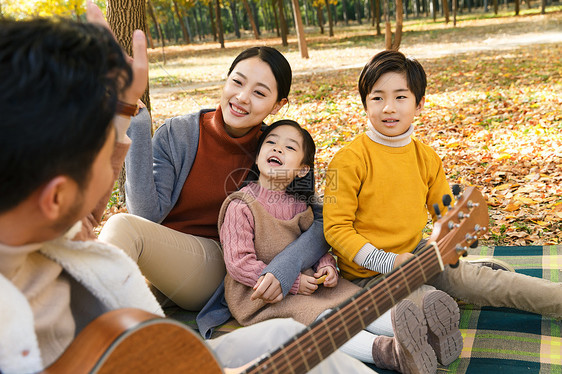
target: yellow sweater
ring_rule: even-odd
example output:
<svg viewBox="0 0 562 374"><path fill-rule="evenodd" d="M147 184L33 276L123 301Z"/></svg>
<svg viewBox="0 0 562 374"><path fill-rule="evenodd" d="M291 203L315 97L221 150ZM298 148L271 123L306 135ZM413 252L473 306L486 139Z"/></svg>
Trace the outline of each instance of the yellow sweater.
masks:
<svg viewBox="0 0 562 374"><path fill-rule="evenodd" d="M413 138L407 146L395 148L379 144L373 141L365 134L361 134L348 145L336 153L328 168L324 200L324 225L326 240L334 249L343 276L348 279L364 278L379 274L353 263L353 259L365 244L370 243L379 249L399 254L412 251L422 238L422 231L428 220L428 208L434 219L433 204L438 202L443 212L442 195L451 193L439 156L428 146Z"/></svg>

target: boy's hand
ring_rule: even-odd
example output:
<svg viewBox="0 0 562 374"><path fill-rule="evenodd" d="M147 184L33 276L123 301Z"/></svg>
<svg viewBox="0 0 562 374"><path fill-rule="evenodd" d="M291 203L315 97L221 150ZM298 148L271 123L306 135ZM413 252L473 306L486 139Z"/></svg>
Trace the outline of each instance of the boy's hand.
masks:
<svg viewBox="0 0 562 374"><path fill-rule="evenodd" d="M314 275L315 278L319 278L325 275L327 275L322 283L325 287L334 287L337 285L338 281L338 274L336 270L331 266L326 266L317 270L317 271Z"/></svg>
<svg viewBox="0 0 562 374"><path fill-rule="evenodd" d="M283 296L282 289L280 283L275 276L271 273L266 273L265 275L260 277L256 283L253 288L255 291L251 296L251 300L261 299L267 303L276 303L282 300Z"/></svg>
<svg viewBox="0 0 562 374"><path fill-rule="evenodd" d="M412 253L402 253L404 254L400 254L396 257L393 269L395 269L403 263L415 257Z"/></svg>
<svg viewBox="0 0 562 374"><path fill-rule="evenodd" d="M315 277L300 273L300 281L298 293L299 294L310 296L311 294L315 292L318 287Z"/></svg>

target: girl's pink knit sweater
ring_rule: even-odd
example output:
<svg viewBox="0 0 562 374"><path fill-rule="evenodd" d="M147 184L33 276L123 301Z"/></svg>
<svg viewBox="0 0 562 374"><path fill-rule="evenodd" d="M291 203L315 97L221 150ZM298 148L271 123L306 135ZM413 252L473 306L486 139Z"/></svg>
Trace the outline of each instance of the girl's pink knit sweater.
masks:
<svg viewBox="0 0 562 374"><path fill-rule="evenodd" d="M262 271L266 268L267 264L257 259L254 247L254 218L248 205L239 200L232 201L226 211L223 225L221 226L220 235L227 270L231 277L242 284L252 287L256 284ZM266 189L255 183L252 183L240 190L253 195L272 217L281 220L290 220L296 215L303 212L307 209L307 204L282 191L274 191ZM313 268L316 269L327 266L331 266L336 269L335 259L329 254L325 254ZM300 277L298 277L290 290L290 294L297 294L300 283Z"/></svg>

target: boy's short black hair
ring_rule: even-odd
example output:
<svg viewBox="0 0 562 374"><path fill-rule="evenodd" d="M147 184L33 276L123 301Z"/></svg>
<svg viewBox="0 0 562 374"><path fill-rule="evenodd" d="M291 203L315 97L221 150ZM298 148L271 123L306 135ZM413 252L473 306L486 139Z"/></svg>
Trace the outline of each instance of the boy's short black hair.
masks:
<svg viewBox="0 0 562 374"><path fill-rule="evenodd" d="M93 162L106 141L112 127L110 122L114 116L119 93L131 84L132 72L119 45L108 30L100 26L61 19L33 19L25 21L0 20L0 148L0 213L7 211L26 199L32 192L58 175L70 176L81 187L85 186L90 175Z"/></svg>
<svg viewBox="0 0 562 374"><path fill-rule="evenodd" d="M415 59L407 57L402 53L398 51L386 50L374 55L369 62L364 67L359 77L358 86L363 105L366 109L366 98L379 78L384 74L390 72L401 73L405 75L408 87L415 96L417 106L425 95L427 81L425 72L421 64Z"/></svg>

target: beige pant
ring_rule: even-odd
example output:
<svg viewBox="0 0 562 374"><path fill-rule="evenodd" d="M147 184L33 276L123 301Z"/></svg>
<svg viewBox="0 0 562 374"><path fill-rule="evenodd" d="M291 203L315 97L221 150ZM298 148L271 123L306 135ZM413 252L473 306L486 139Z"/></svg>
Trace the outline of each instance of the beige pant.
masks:
<svg viewBox="0 0 562 374"><path fill-rule="evenodd" d="M133 260L137 262L144 276L162 293L179 306L187 310L198 311L202 308L223 280L226 273L222 249L219 243L214 240L186 234L131 214L118 214L111 217L104 226L99 236L100 240L114 245L124 250Z"/></svg>
<svg viewBox="0 0 562 374"><path fill-rule="evenodd" d="M480 306L507 307L539 314L556 318L562 318L562 283L556 283L543 279L503 270L494 270L485 266L480 266L461 260L457 269L445 265L445 270L428 282L428 284L460 300ZM375 277L354 280L355 284L363 287ZM417 291L425 292L429 290L426 286Z"/></svg>
<svg viewBox="0 0 562 374"><path fill-rule="evenodd" d="M506 307L535 313L556 318L562 318L562 283L558 283L517 273L501 270L494 270L485 266L478 266L461 260L457 268L446 267L445 270L428 283L458 299L481 306Z"/></svg>

